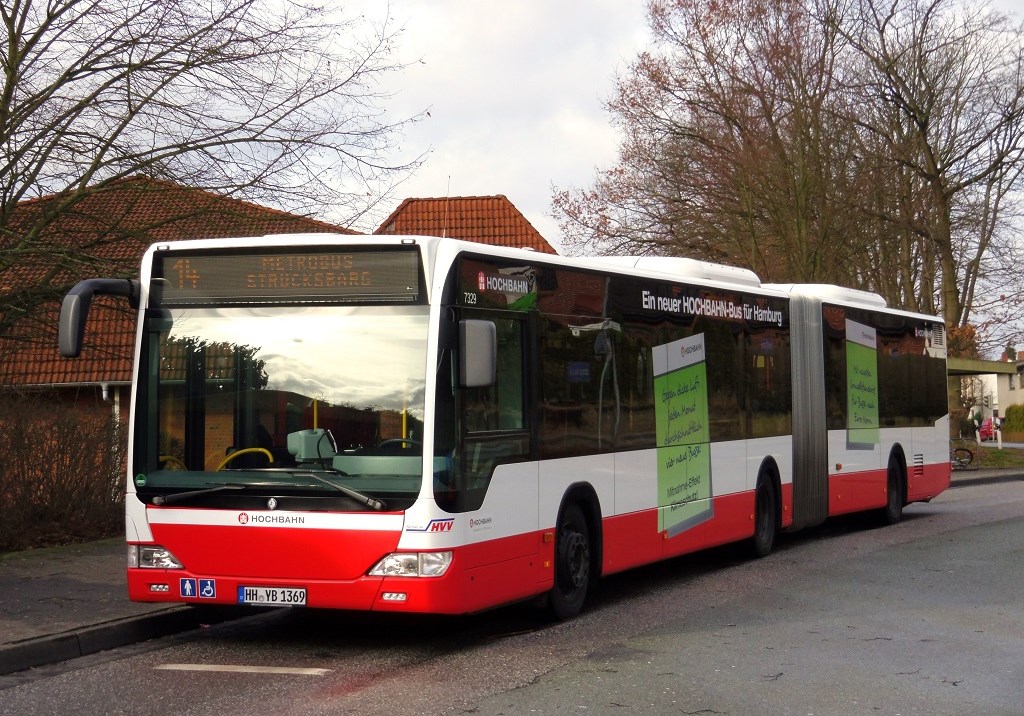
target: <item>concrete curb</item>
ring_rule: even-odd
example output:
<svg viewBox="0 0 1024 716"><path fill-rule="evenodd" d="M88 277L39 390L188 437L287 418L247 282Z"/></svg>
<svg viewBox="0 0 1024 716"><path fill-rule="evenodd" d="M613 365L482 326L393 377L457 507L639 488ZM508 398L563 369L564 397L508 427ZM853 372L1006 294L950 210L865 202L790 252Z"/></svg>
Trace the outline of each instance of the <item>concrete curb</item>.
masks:
<svg viewBox="0 0 1024 716"><path fill-rule="evenodd" d="M54 634L0 645L0 676L81 657L103 651L199 628L204 625L226 621L241 616L242 612L234 608L200 610L184 606L174 606L163 610L139 616L124 618Z"/></svg>
<svg viewBox="0 0 1024 716"><path fill-rule="evenodd" d="M950 489L967 486L1024 480L1024 470L1016 468L980 468L970 466L952 471Z"/></svg>

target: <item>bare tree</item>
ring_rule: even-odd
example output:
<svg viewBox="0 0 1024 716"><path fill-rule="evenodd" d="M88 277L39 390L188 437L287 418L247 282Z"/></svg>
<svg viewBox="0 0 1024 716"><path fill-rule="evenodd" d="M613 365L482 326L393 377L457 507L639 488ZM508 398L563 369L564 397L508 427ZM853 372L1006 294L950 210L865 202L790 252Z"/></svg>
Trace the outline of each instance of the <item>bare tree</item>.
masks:
<svg viewBox="0 0 1024 716"><path fill-rule="evenodd" d="M1004 217L1024 166L1024 46L1021 29L986 4L969 4L953 0L854 0L848 5L833 6L825 19L843 35L856 66L847 85L861 111L854 116L871 146L882 150L877 160L902 179L892 205L904 209L894 222L904 233L918 236L920 256L935 268L934 274L921 273L919 297L924 304L929 291L938 296L943 316L951 327L971 323L979 282L1008 275L1000 269L999 257L1009 249L1011 233Z"/></svg>
<svg viewBox="0 0 1024 716"><path fill-rule="evenodd" d="M609 107L624 135L618 166L601 175L588 192L561 191L554 199L570 244L587 251L595 241L603 248L674 253L742 263L769 280L855 280L859 277L844 258L860 238L847 196L860 190L849 126L829 120L840 112L835 103L844 99L834 91L835 33L818 23L801 0L754 2L747 0L658 0L649 4L656 45L640 56L620 83Z"/></svg>
<svg viewBox="0 0 1024 716"><path fill-rule="evenodd" d="M386 160L400 131L412 118L391 123L383 114L387 95L379 88L382 75L402 69L392 59L396 33L385 18L376 26L296 2L256 0L11 0L0 5L6 41L0 49L3 74L0 87L0 331L103 253L100 247L70 252L46 238L56 222L87 198L133 175L160 179L349 224L374 207L415 164L389 164ZM27 263L49 267L28 292L15 275ZM24 201L49 195L45 208L34 211Z"/></svg>

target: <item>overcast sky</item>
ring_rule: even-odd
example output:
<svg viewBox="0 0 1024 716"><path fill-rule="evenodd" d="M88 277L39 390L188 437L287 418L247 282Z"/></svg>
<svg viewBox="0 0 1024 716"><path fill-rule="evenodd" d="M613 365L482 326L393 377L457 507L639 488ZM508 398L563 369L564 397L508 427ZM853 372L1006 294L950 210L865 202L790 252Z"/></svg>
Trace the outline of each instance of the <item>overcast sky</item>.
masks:
<svg viewBox="0 0 1024 716"><path fill-rule="evenodd" d="M545 238L557 245L561 234L550 214L552 187L589 186L598 167L607 167L615 161L618 141L601 104L612 93L616 72L623 71L636 52L647 44L648 35L643 0L518 0L498 3L467 0L390 0L390 15L404 30L399 39L398 61L423 60L394 76L396 95L390 103L394 116L407 116L427 108L431 115L406 131L403 146L408 156L431 149L423 167L397 191L395 204L408 197L506 195ZM345 10L364 13L371 20L383 18L386 4L378 0L349 1Z"/></svg>

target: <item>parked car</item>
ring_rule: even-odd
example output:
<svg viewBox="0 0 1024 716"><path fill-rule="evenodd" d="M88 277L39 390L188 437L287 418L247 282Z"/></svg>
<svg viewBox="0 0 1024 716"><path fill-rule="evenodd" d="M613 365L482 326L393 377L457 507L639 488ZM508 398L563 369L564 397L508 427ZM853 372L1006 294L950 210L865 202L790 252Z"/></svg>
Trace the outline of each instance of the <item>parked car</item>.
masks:
<svg viewBox="0 0 1024 716"><path fill-rule="evenodd" d="M996 432L997 426L993 418L989 417L983 420L979 429L979 438L982 442L996 439Z"/></svg>

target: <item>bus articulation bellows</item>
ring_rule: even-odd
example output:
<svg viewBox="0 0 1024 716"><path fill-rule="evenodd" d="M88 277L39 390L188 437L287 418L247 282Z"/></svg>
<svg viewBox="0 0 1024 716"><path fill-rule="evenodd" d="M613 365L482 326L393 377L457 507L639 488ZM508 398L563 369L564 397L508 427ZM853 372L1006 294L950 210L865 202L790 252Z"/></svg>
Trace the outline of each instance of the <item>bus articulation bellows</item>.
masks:
<svg viewBox="0 0 1024 716"><path fill-rule="evenodd" d="M932 499L949 485L945 331L941 319L890 309L877 295L826 285L765 285L750 271L671 257L564 258L449 239L318 234L186 241L154 245L145 253L139 280L95 279L79 283L64 300L59 339L62 354L78 356L93 295L123 295L138 309L126 496L129 595L136 601L295 606L458 614L541 596L559 619L578 613L595 578L723 543L747 540L754 555L768 555L778 532L816 525L833 515L864 511L886 523L898 522L905 504Z"/></svg>

